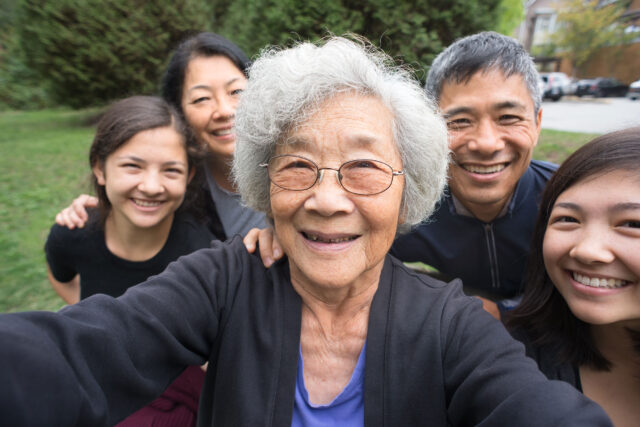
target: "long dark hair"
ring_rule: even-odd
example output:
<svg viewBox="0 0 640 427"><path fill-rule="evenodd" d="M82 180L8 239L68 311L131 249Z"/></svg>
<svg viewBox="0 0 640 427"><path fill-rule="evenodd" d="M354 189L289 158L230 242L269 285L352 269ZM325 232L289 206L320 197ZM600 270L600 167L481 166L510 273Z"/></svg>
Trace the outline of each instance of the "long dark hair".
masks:
<svg viewBox="0 0 640 427"><path fill-rule="evenodd" d="M582 321L572 314L567 304L550 279L544 265L542 250L544 237L551 211L558 197L569 188L584 179L616 170L625 170L637 172L640 164L640 126L603 135L586 144L571 155L560 167L549 181L543 194L536 224L533 235L524 295L521 304L507 316L506 323L509 328L524 331L535 346L549 346L557 356L558 363L567 362L577 365L590 365L597 369L606 370L610 369L610 363L597 348L590 332L590 325ZM632 340L637 341L638 336L634 335Z"/></svg>
<svg viewBox="0 0 640 427"><path fill-rule="evenodd" d="M152 129L171 126L183 138L187 155L189 173L193 170L197 171L204 156L204 150L194 139L188 127L177 110L166 102L162 98L150 96L133 96L113 103L102 116L97 126L97 131L90 149L89 160L91 168L97 165L104 165L108 156L122 146L139 132ZM103 225L111 209L111 205L103 185L98 184L96 177L92 175L92 183L99 201L100 221ZM187 186L185 198L179 210L189 209L193 202L199 198L202 190L194 187L197 180L193 179Z"/></svg>
<svg viewBox="0 0 640 427"><path fill-rule="evenodd" d="M222 55L230 59L238 69L247 75L248 69L250 65L250 60L242 50L236 45L227 39L217 34L206 32L201 32L187 39L180 43L172 55L162 80L161 87L161 96L183 114L181 103L185 74L190 60L197 57L208 57L218 55Z"/></svg>

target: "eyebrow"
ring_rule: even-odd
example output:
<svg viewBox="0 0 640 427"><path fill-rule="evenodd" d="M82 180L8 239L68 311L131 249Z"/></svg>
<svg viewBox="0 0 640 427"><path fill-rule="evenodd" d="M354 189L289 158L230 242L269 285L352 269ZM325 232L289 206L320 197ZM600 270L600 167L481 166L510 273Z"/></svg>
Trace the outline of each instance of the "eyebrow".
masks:
<svg viewBox="0 0 640 427"><path fill-rule="evenodd" d="M130 160L141 163L147 163L147 161L139 157L135 156L120 156L115 159L122 160ZM180 165L185 165L185 163L180 161L174 160L173 160L162 163L163 166Z"/></svg>
<svg viewBox="0 0 640 427"><path fill-rule="evenodd" d="M508 109L514 109L522 111L526 110L526 106L520 102L514 101L504 101L492 105L490 110L497 111ZM471 114L475 112L474 108L466 106L461 106L450 109L442 114L445 119L460 114Z"/></svg>
<svg viewBox="0 0 640 427"><path fill-rule="evenodd" d="M204 84L198 84L188 89L189 92L199 89L211 90L211 86ZM241 79L240 77L235 77L224 83L224 87L228 87L230 86L237 81Z"/></svg>
<svg viewBox="0 0 640 427"><path fill-rule="evenodd" d="M303 136L291 136L286 138L283 142L283 144L289 147L296 148L307 149L316 145L314 141L310 138ZM350 137L345 138L345 141L351 145L362 147L367 147L373 145L380 140L373 135L369 135L357 134L357 135Z"/></svg>
<svg viewBox="0 0 640 427"><path fill-rule="evenodd" d="M614 204L610 211L614 212L618 212L632 210L640 210L640 203L630 202L623 203ZM579 205L574 203L568 202L560 202L555 204L553 208L563 208L580 212L584 211Z"/></svg>

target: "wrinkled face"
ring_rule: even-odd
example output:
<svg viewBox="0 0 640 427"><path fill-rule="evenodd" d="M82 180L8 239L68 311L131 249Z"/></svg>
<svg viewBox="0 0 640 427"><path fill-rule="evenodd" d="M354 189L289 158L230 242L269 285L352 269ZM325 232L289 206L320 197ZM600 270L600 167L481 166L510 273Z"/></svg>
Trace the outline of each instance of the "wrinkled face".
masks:
<svg viewBox="0 0 640 427"><path fill-rule="evenodd" d="M449 186L453 194L477 217L486 222L493 220L514 192L517 182L528 167L540 130L541 110L535 117L534 105L522 76L516 75L506 78L500 70L490 70L486 72L478 72L466 83L445 83L442 88L439 106L446 118L450 137L450 147L453 153L453 162L450 168Z"/></svg>
<svg viewBox="0 0 640 427"><path fill-rule="evenodd" d="M225 56L218 55L207 57L199 56L190 60L186 70L182 98L182 108L186 119L198 139L202 142L207 144L214 156L219 156L225 158L232 158L235 147L235 141L234 118L239 96L248 81L242 71L238 69L230 59Z"/></svg>
<svg viewBox="0 0 640 427"><path fill-rule="evenodd" d="M550 278L576 317L590 324L604 325L619 322L634 322L636 328L640 327L640 177L637 172L616 171L588 178L575 184L560 195L553 207L544 238L543 251L545 265Z"/></svg>
<svg viewBox="0 0 640 427"><path fill-rule="evenodd" d="M326 169L322 180L309 189L301 191L284 190L271 183L270 198L275 232L290 262L291 276L293 283L309 289L328 289L344 288L377 281L387 252L394 238L398 224L404 181L402 176L394 177L392 185L384 192L371 196L355 195L344 190L338 180L337 172ZM402 170L402 165L392 134L392 114L377 98L346 94L342 94L325 101L316 113L289 134L286 145L278 145L276 154L296 154L312 160L320 167L338 168L347 161L358 159L380 160L392 166L394 170Z"/></svg>
<svg viewBox="0 0 640 427"><path fill-rule="evenodd" d="M105 186L106 194L112 206L110 214L118 221L123 221L137 228L151 228L172 222L174 213L183 201L189 176L187 156L183 137L171 127L163 127L140 132L108 156L104 165L96 165L93 170L99 184Z"/></svg>

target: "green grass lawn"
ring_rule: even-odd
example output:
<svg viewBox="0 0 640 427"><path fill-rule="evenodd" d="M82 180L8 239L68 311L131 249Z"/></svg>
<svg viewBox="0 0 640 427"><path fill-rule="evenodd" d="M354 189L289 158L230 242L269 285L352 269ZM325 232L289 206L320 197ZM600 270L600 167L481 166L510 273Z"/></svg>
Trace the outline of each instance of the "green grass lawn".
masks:
<svg viewBox="0 0 640 427"><path fill-rule="evenodd" d="M53 291L47 280L43 246L56 213L80 193L89 191L88 151L94 132L94 127L88 124L96 115L96 111L45 110L38 112L0 112L0 312L40 309L54 310L62 306L62 301ZM593 135L543 130L533 157L559 162L578 147L590 139Z"/></svg>

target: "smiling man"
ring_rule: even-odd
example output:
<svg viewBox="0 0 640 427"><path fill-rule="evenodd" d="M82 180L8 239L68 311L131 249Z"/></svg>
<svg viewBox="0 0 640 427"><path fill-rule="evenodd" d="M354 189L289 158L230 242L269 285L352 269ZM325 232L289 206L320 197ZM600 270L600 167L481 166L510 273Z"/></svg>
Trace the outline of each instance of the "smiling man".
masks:
<svg viewBox="0 0 640 427"><path fill-rule="evenodd" d="M430 221L420 225L411 232L397 239L391 253L405 262L421 261L437 268L444 276L461 278L468 293L496 301L501 309L509 308L521 292L530 239L536 217L539 198L546 183L557 166L547 162L532 160L531 156L538 139L542 114L540 94L537 83L537 72L529 54L515 40L493 32L483 32L457 41L440 54L433 62L427 78L426 89L437 103L448 124L452 157L449 174L448 190Z"/></svg>

